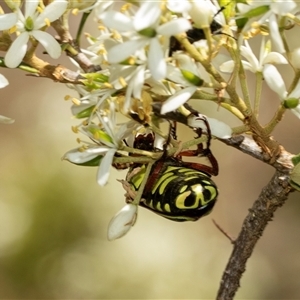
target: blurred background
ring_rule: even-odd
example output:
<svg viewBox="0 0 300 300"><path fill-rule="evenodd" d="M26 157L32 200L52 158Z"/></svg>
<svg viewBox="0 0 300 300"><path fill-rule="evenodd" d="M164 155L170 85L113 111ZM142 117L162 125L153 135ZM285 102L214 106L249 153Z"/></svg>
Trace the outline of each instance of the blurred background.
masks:
<svg viewBox="0 0 300 300"><path fill-rule="evenodd" d="M76 136L70 127L78 122L72 119L70 109L71 103L64 100L64 96L71 92L66 86L44 79L26 76L22 71L1 69L0 72L6 76L10 83L8 87L0 90L0 114L16 119L13 125L0 125L0 298L20 299L27 298L49 298L150 299L215 299L222 274L232 250L231 242L213 225L212 218L234 237L238 235L244 218L263 187L267 184L274 172L272 168L217 141L213 141L212 149L219 162L220 174L214 179L220 190L218 202L210 215L196 222L188 223L177 223L162 218L140 207L137 223L128 235L111 243L106 239L107 226L110 220L124 205L124 191L116 179L125 178L126 171L113 170L107 187L102 188L96 184L96 168L79 167L61 160L64 152L77 147ZM294 192L290 197L285 206L278 210L264 233L247 265L236 299L295 299L300 297L299 273L300 269L300 242L298 230L300 223L299 215L300 211L299 194ZM299 121L292 113L288 112L276 129L274 136L289 152L298 153L300 148ZM216 106L199 101L192 101L193 106L209 116L218 118L233 126L240 125L231 115ZM264 124L271 118L279 102L276 95L265 89L263 99L261 120ZM291 81L291 68L280 68L286 76L286 84ZM184 140L186 133L181 131L178 138ZM63 64L71 66L66 59Z"/></svg>

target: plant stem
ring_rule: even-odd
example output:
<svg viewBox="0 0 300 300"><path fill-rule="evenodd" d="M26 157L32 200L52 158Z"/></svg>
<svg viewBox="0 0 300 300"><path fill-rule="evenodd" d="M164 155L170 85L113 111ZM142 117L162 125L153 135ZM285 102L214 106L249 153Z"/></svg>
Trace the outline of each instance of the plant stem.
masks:
<svg viewBox="0 0 300 300"><path fill-rule="evenodd" d="M257 72L256 75L256 86L255 97L253 110L254 114L254 115L257 119L259 115L259 108L261 96L262 88L263 76L262 72Z"/></svg>
<svg viewBox="0 0 300 300"><path fill-rule="evenodd" d="M291 154L283 150L282 151L280 156L272 166L277 170L270 181L263 189L257 200L254 203L243 223L241 231L238 237L234 242L234 245L232 253L222 277L220 286L216 300L228 300L233 299L240 285L240 281L242 276L245 271L247 261L251 255L257 242L262 235L267 225L272 219L275 211L285 203L289 194L293 190L289 184L289 173L292 167L291 158ZM255 147L252 149L254 142L248 141L246 139L237 141L236 142L232 139L231 141L226 141L226 143L265 162L262 151Z"/></svg>

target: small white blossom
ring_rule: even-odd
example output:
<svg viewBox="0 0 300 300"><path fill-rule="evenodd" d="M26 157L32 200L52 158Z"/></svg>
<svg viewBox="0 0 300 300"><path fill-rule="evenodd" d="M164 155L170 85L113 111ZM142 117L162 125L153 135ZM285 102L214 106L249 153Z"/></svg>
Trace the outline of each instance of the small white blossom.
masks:
<svg viewBox="0 0 300 300"><path fill-rule="evenodd" d="M132 227L135 223L136 222L138 206L133 204L127 204L116 214L110 222L108 228L107 236L110 241L123 237Z"/></svg>
<svg viewBox="0 0 300 300"><path fill-rule="evenodd" d="M39 0L32 0L28 1L25 1L25 14L18 8L16 9L17 19L15 23L17 30L20 34L18 36L13 42L5 56L5 64L10 68L15 68L22 62L27 50L27 44L31 36L43 45L49 55L53 58L58 58L61 54L61 48L58 42L54 38L53 36L41 30L45 26L50 22L52 22L59 18L66 10L68 2L64 0L55 0L45 7L44 11L40 13L36 10L39 4ZM10 14L2 16L1 22L9 22Z"/></svg>
<svg viewBox="0 0 300 300"><path fill-rule="evenodd" d="M119 126L116 125L115 104L111 101L109 104L109 114L103 115L96 111L96 116L101 127L94 124L94 122L87 126L82 128L82 132L90 138L95 143L88 145L86 149L74 149L66 153L63 158L64 159L76 164L83 164L90 161L95 158L101 156L100 163L97 174L97 181L100 186L106 185L109 177L110 170L113 160L115 154L119 149L123 139L124 139L130 134L134 128L131 121Z"/></svg>
<svg viewBox="0 0 300 300"><path fill-rule="evenodd" d="M241 60L242 63L245 70L248 70L254 73L262 72L266 64L289 64L285 57L281 54L276 52L270 52L270 46L268 42L266 44L263 36L260 50L260 54L259 59L257 59L250 46L247 40L245 40L245 46L240 46L241 54L248 60ZM227 72L231 73L234 68L234 61L230 60L220 65L220 70L223 72Z"/></svg>
<svg viewBox="0 0 300 300"><path fill-rule="evenodd" d="M167 41L172 36L186 31L191 28L191 24L186 19L182 18L174 19L164 24L160 25L159 20L160 15L161 15L160 2L145 1L141 3L140 7L133 18L119 12L109 11L102 15L102 21L106 26L117 30L128 39L128 40L111 48L108 53L108 61L113 64L122 62L138 51L149 45L147 53L149 71L155 80L160 80L166 77L166 66L164 48L160 41L161 36L167 37Z"/></svg>
<svg viewBox="0 0 300 300"><path fill-rule="evenodd" d="M147 62L145 54L144 56L144 51L140 51L139 58L136 59L135 64L131 65L113 65L110 69L111 74L110 78L110 82L116 90L125 88L124 84L126 85L125 102L122 108L125 113L129 110L131 102L132 97L137 99L141 99L142 92L145 80L152 76L147 68Z"/></svg>
<svg viewBox="0 0 300 300"><path fill-rule="evenodd" d="M201 75L199 70L200 68L199 64L195 62L192 58L187 55L179 53L175 53L174 57L177 66L169 65L168 66L167 78L172 81L178 84L178 91L167 99L162 105L161 112L163 114L176 110L178 108L190 99L197 89L203 82ZM179 89L179 86L184 87L183 89Z"/></svg>
<svg viewBox="0 0 300 300"><path fill-rule="evenodd" d="M243 32L247 32L250 28L252 23L256 21L259 25L267 23L269 27L273 48L277 50L280 53L285 53L285 49L283 43L279 30L278 17L282 17L289 13L293 12L293 11L297 6L295 2L290 0L291 1L273 0L267 0L263 1L254 1L246 5L242 3L237 4L238 9L240 13L241 17L251 11L260 9L258 8L268 6L268 11L258 16L253 18L249 18L249 20L243 29ZM243 37L243 34L240 35Z"/></svg>

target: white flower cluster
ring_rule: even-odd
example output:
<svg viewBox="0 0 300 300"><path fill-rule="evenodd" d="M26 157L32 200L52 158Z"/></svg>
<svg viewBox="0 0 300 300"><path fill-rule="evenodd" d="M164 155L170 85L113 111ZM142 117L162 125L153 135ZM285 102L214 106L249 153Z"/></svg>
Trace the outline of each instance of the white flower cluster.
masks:
<svg viewBox="0 0 300 300"><path fill-rule="evenodd" d="M105 185L109 176L109 171L115 157L125 152L130 153L128 143L123 141L133 139L137 131L143 124L151 125L153 103L161 103L161 115L181 111L183 105L192 98L213 101L224 108L243 121L247 117L246 113L251 110L253 105L255 115L259 104L263 80L277 95L284 109L291 109L300 119L300 92L299 75L300 47L290 51L283 33L288 20L293 26L300 23L296 16L299 9L295 1L266 0L240 3L235 7L231 4L224 8L220 8L217 1L203 0L119 1L71 1L61 0L45 1L48 5L43 6L43 1L33 0L17 1L7 0L5 2L12 12L0 14L0 43L9 37L10 41L4 60L5 66L12 68L18 67L30 51L28 44L41 44L52 58L56 59L62 54L61 46L47 30L51 23L65 16L69 9L77 8L87 13L93 10L99 29L99 37L87 35L90 45L81 51L95 64L101 67L99 72L82 74L82 85L68 85L81 96L73 99L72 111L75 117L85 120L74 130L88 136L89 142L82 142L82 146L65 154L64 158L77 165L99 165L97 180L100 185ZM134 223L137 208L129 205L113 219L109 239L123 236ZM255 94L254 104L250 101L241 103L241 97L249 98L249 93L246 89L246 85L242 83L243 97L231 88L226 88L242 73L244 79L245 69L257 75L257 90ZM218 138L228 138L233 134L230 127L218 120L208 118L212 135ZM287 88L275 64L290 64L297 74L291 86ZM258 59L252 50L251 39L261 37L261 49ZM204 125L195 117L191 116L187 125L191 127L200 127ZM120 125L117 121L117 112L131 120ZM222 73L231 73L230 80L225 80ZM220 54L220 48L228 52L227 58ZM0 116L0 121L9 123L10 119ZM1 88L6 82L0 77ZM115 229L123 226L121 234ZM128 220L126 212L130 214Z"/></svg>

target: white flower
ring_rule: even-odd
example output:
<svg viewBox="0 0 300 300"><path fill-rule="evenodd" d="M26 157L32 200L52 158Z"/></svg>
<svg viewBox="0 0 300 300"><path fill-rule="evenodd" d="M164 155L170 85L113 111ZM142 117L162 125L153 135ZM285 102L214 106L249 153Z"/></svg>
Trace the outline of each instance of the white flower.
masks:
<svg viewBox="0 0 300 300"><path fill-rule="evenodd" d="M125 102L122 108L124 113L128 112L131 102L131 98L133 97L137 99L141 99L142 93L143 88L145 80L151 76L148 69L146 65L147 61L145 55L140 55L141 59L137 59L133 65L112 65L110 69L111 74L110 79L110 83L117 89L124 89L126 84ZM140 51L140 54L143 54L144 51Z"/></svg>
<svg viewBox="0 0 300 300"><path fill-rule="evenodd" d="M243 29L243 33L249 30L252 24L255 20L259 24L269 23L268 24L273 47L275 49L280 53L284 53L285 51L282 39L279 30L278 20L277 17L282 17L289 13L293 12L297 5L294 1L270 0L263 1L253 1L252 3L247 5L242 3L237 4L238 9L240 13L241 17L246 16L249 20ZM251 19L251 11L259 11L259 7L262 7L261 12L263 13ZM268 7L268 11L264 12L265 7ZM241 33L241 38L243 35Z"/></svg>
<svg viewBox="0 0 300 300"><path fill-rule="evenodd" d="M101 115L98 111L96 114L100 127L93 122L82 129L82 133L86 134L94 143L89 145L83 149L74 149L66 153L63 158L64 159L76 164L84 164L100 156L100 163L97 174L97 181L100 186L105 186L108 180L110 168L112 164L115 153L119 150L122 140L126 138L130 133L131 135L133 129L132 124L132 120L120 126L116 126L115 105L111 100L110 104L109 111L106 115Z"/></svg>
<svg viewBox="0 0 300 300"><path fill-rule="evenodd" d="M146 1L141 3L140 7L133 18L119 12L109 11L102 15L102 20L106 27L117 29L122 35L127 37L128 41L117 45L110 49L108 53L108 61L111 63L119 63L133 55L138 51L149 45L149 48L147 52L148 62L148 67L154 79L160 80L166 77L166 64L164 56L165 56L163 46L160 41L161 35L168 38L174 35L184 32L191 28L191 24L186 19L182 18L174 19L164 24L160 25L159 20L160 15L161 15L160 2Z"/></svg>
<svg viewBox="0 0 300 300"><path fill-rule="evenodd" d="M175 110L178 108L191 98L198 88L198 87L202 85L203 81L200 74L198 65L193 59L186 55L179 53L174 54L174 58L178 67L172 65L168 65L167 78L172 81L179 84L184 88L175 93L164 102L161 109L161 113L164 114Z"/></svg>
<svg viewBox="0 0 300 300"><path fill-rule="evenodd" d="M39 4L39 0L27 0L25 3L25 16L19 8L15 9L19 20L13 25L17 25L17 30L20 34L13 42L5 56L5 62L6 66L13 68L17 67L22 62L27 50L27 44L31 36L43 45L49 55L53 58L58 58L61 54L61 48L58 42L54 38L53 36L40 29L59 18L66 10L68 2L64 0L55 0L45 7L44 11L40 13L38 12L37 8ZM10 14L2 16L1 22L9 22L8 18Z"/></svg>
<svg viewBox="0 0 300 300"><path fill-rule="evenodd" d="M240 46L241 53L248 61L243 60L241 61L245 70L248 70L254 73L262 72L266 64L289 64L285 57L281 54L276 52L270 52L270 44L265 42L265 38L263 37L260 50L260 54L259 59L257 59L250 46L247 40L245 40L245 46ZM220 70L223 72L227 72L231 73L234 68L234 61L230 60L220 65Z"/></svg>
<svg viewBox="0 0 300 300"><path fill-rule="evenodd" d="M75 89L82 96L79 100L78 98L79 103L72 105L71 110L74 116L76 116L81 113L86 109L97 106L98 107L100 107L104 101L110 97L116 90L112 88L103 88L91 91L91 92L88 91L83 87L79 85L72 85L74 86L69 85L69 87ZM93 115L90 116L93 117Z"/></svg>
<svg viewBox="0 0 300 300"><path fill-rule="evenodd" d="M108 228L107 236L110 241L123 237L131 228L135 223L136 222L138 206L133 204L127 204L116 214L110 222Z"/></svg>

